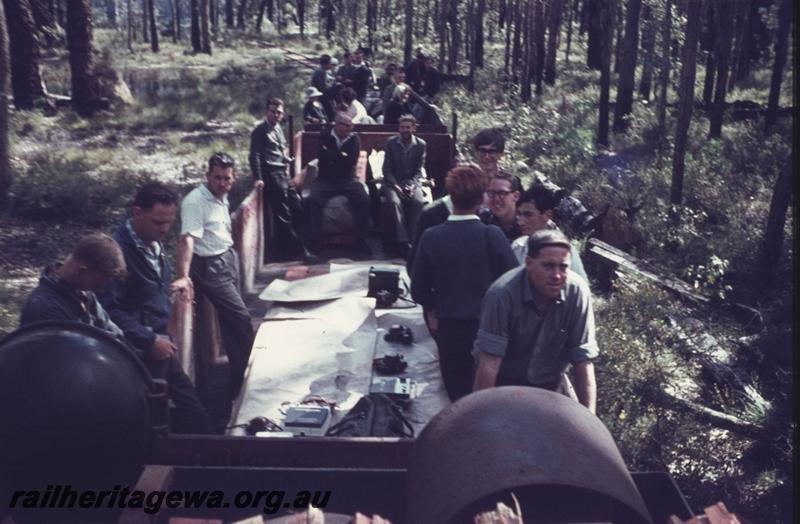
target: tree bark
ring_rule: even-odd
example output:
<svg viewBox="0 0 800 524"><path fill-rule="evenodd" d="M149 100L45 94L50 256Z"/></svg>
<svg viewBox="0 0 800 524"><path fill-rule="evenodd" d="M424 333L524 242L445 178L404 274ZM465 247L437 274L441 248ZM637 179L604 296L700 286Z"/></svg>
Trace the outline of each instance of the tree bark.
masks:
<svg viewBox="0 0 800 524"><path fill-rule="evenodd" d="M89 0L67 0L67 16L66 33L71 73L72 99L72 106L78 114L84 117L90 117L99 109L103 108L104 104L99 95L97 80L94 71L94 50L92 44L92 33L91 8Z"/></svg>
<svg viewBox="0 0 800 524"><path fill-rule="evenodd" d="M552 86L555 82L556 74L556 57L559 40L560 28L562 16L562 4L561 0L551 0L549 9L547 49L545 58L544 79L545 83Z"/></svg>
<svg viewBox="0 0 800 524"><path fill-rule="evenodd" d="M643 100L649 101L652 88L653 62L653 55L655 47L655 31L652 18L652 10L650 5L644 5L642 12L642 43L641 47L642 55L642 74L639 86L639 93Z"/></svg>
<svg viewBox="0 0 800 524"><path fill-rule="evenodd" d="M149 17L151 38L151 49L153 53L159 53L159 42L157 26L155 6L155 0L147 0L147 5L149 13Z"/></svg>
<svg viewBox="0 0 800 524"><path fill-rule="evenodd" d="M514 5L514 37L512 55L512 68L515 81L516 79L524 52L522 45L522 34L524 30L523 19L523 12L526 13L527 5L525 0L515 0Z"/></svg>
<svg viewBox="0 0 800 524"><path fill-rule="evenodd" d="M618 6L618 15L616 20L615 39L615 44L613 56L614 60L614 67L613 69L614 73L619 73L620 66L621 62L622 48L624 21L622 16L625 5L621 3Z"/></svg>
<svg viewBox="0 0 800 524"><path fill-rule="evenodd" d="M641 0L629 0L627 5L622 59L617 89L617 95L615 107L613 128L615 132L625 131L628 127L628 116L632 113L633 95L635 87L635 74L639 37L639 17L641 9Z"/></svg>
<svg viewBox="0 0 800 524"><path fill-rule="evenodd" d="M237 29L244 30L245 28L245 17L247 4L247 0L241 0L238 7L237 18Z"/></svg>
<svg viewBox="0 0 800 524"><path fill-rule="evenodd" d="M682 201L682 194L685 165L685 152L689 125L691 120L694 97L697 46L702 7L702 0L687 0L687 23L684 48L683 49L681 78L679 90L679 104L675 135L670 200L673 205L680 205Z"/></svg>
<svg viewBox="0 0 800 524"><path fill-rule="evenodd" d="M546 21L547 11L545 7L545 0L535 0L534 36L535 46L535 68L534 72L535 86L535 92L537 96L542 94L543 90L543 80L545 53L545 41Z"/></svg>
<svg viewBox="0 0 800 524"><path fill-rule="evenodd" d="M5 10L2 2L0 2L0 211L4 211L7 207L9 190L12 182L12 174L9 165L8 120L7 95L6 88L9 69L9 64L8 41L6 30Z"/></svg>
<svg viewBox="0 0 800 524"><path fill-rule="evenodd" d="M575 15L575 11L577 10L578 0L575 0L574 6L570 4L570 0L566 0L567 5L566 9L567 11L567 38L565 54L565 63L568 64L571 47L573 30L573 26Z"/></svg>
<svg viewBox="0 0 800 524"><path fill-rule="evenodd" d="M600 70L602 66L602 54L606 33L613 33L613 29L609 27L602 27L600 20L601 16L601 11L604 4L602 1L586 1L583 8L586 12L588 37L587 50L587 66L592 69Z"/></svg>
<svg viewBox="0 0 800 524"><path fill-rule="evenodd" d="M665 128L666 112L671 64L670 60L671 28L671 20L672 0L665 0L665 12L661 30L661 64L659 76L659 93L657 109L657 118L659 134L662 138L665 133Z"/></svg>
<svg viewBox="0 0 800 524"><path fill-rule="evenodd" d="M181 28L181 8L180 4L182 0L173 0L174 4L174 25L175 35L173 41L176 42L180 41L182 37Z"/></svg>
<svg viewBox="0 0 800 524"><path fill-rule="evenodd" d="M202 51L200 24L200 0L190 0L191 20L191 40L193 52L198 53Z"/></svg>
<svg viewBox="0 0 800 524"><path fill-rule="evenodd" d="M297 12L299 20L299 29L301 38L305 39L305 0L297 0ZM371 34L370 35L369 42L369 46L372 47L372 43Z"/></svg>
<svg viewBox="0 0 800 524"><path fill-rule="evenodd" d="M509 0L507 4L505 4L505 9L504 14L506 18L504 22L505 28L505 39L504 62L504 71L506 75L510 75L512 38L512 25L511 18L513 11L511 0Z"/></svg>
<svg viewBox="0 0 800 524"><path fill-rule="evenodd" d="M712 101L714 90L714 83L716 79L716 71L717 61L716 44L718 37L718 27L719 19L714 1L712 0L707 2L706 19L706 31L701 35L700 44L700 50L707 52L704 86L702 100L707 107L710 107Z"/></svg>
<svg viewBox="0 0 800 524"><path fill-rule="evenodd" d="M453 73L457 68L461 43L461 34L459 28L459 0L450 0L450 9L448 17L451 39L450 51L448 61L448 72Z"/></svg>
<svg viewBox="0 0 800 524"><path fill-rule="evenodd" d="M778 105L783 72L784 67L787 59L788 49L788 40L793 14L792 0L783 0L780 6L779 15L779 24L775 42L775 57L773 66L767 111L765 122L765 132L768 133L776 121L777 117Z"/></svg>
<svg viewBox="0 0 800 524"><path fill-rule="evenodd" d="M3 0L7 19L11 23L7 24L10 57L11 75L11 84L15 108L32 110L37 99L46 99L46 91L41 74L40 62L41 58L41 49L35 21L29 0Z"/></svg>
<svg viewBox="0 0 800 524"><path fill-rule="evenodd" d="M212 53L211 41L209 31L209 6L210 0L200 0L200 21L201 51L204 53L211 55Z"/></svg>
<svg viewBox="0 0 800 524"><path fill-rule="evenodd" d="M143 42L149 43L149 33L148 29L149 25L148 13L149 13L147 6L148 0L142 0L141 4L142 24L142 34Z"/></svg>
<svg viewBox="0 0 800 524"><path fill-rule="evenodd" d="M524 5L524 12L522 42L524 49L522 60L521 89L521 97L522 101L527 103L531 98L531 84L533 69L535 50L535 45L533 37L533 20L536 0L525 0Z"/></svg>
<svg viewBox="0 0 800 524"><path fill-rule="evenodd" d="M225 26L229 29L233 28L234 24L234 9L233 0L224 0L225 21ZM262 10L264 4L267 0L262 0Z"/></svg>
<svg viewBox="0 0 800 524"><path fill-rule="evenodd" d="M738 79L738 69L739 61L742 51L745 33L748 21L748 16L750 8L748 0L742 0L736 4L735 42L735 46L731 56L731 66L728 83L728 93L733 90Z"/></svg>
<svg viewBox="0 0 800 524"><path fill-rule="evenodd" d="M716 4L719 22L718 35L715 47L715 53L717 57L717 67L714 98L710 117L709 138L719 138L721 134L727 88L727 76L729 72L729 61L733 28L733 18L734 10L722 0L713 0Z"/></svg>
<svg viewBox="0 0 800 524"><path fill-rule="evenodd" d="M771 201L767 223L761 251L761 262L758 267L759 273L764 275L768 285L773 283L776 275L776 271L783 248L784 230L786 215L791 199L792 193L793 153L777 178ZM789 4L792 0L786 0Z"/></svg>
<svg viewBox="0 0 800 524"><path fill-rule="evenodd" d="M132 7L132 0L126 0L127 8L127 45L129 52L133 53L134 27Z"/></svg>
<svg viewBox="0 0 800 524"><path fill-rule="evenodd" d="M473 60L476 67L483 68L484 64L484 21L486 10L486 0L477 0L476 4L473 45Z"/></svg>
<svg viewBox="0 0 800 524"><path fill-rule="evenodd" d="M115 0L105 0L105 8L107 20L111 28L117 28L117 11L116 4Z"/></svg>
<svg viewBox="0 0 800 524"><path fill-rule="evenodd" d="M613 31L609 30L603 33L603 38L600 44L601 48L600 81L600 96L598 116L598 128L597 141L598 145L607 147L609 144L609 112L611 55L613 50L612 41ZM600 10L597 19L593 22L601 27L613 28L615 23L616 8L616 0L603 0L598 2Z"/></svg>
<svg viewBox="0 0 800 524"><path fill-rule="evenodd" d="M405 0L405 24L404 47L404 64L410 64L412 57L413 33L413 16L414 4L413 0Z"/></svg>

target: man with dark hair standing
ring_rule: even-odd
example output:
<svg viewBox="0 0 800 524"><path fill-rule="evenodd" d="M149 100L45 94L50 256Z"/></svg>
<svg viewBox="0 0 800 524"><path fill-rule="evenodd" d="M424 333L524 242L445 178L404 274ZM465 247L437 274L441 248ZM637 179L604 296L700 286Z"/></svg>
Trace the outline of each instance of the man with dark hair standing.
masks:
<svg viewBox="0 0 800 524"><path fill-rule="evenodd" d="M520 385L556 390L561 382L561 375L569 364L573 366L578 401L594 413L596 405L596 386L593 360L599 353L595 337L594 317L588 283L569 269L571 245L564 235L556 230L541 230L530 236L525 266L508 272L494 282L485 295L481 309L480 326L473 350L477 365L473 390L505 385Z"/></svg>
<svg viewBox="0 0 800 524"><path fill-rule="evenodd" d="M354 223L355 249L365 254L371 254L366 238L369 221L369 198L364 184L356 177L356 166L360 152L360 141L358 135L352 132L353 124L349 116L337 112L333 128L329 133L320 134L317 156L319 173L318 178L310 185L310 193L307 200L309 223L313 245L317 247L321 243L322 212L327 201L334 196L343 195L347 197Z"/></svg>
<svg viewBox="0 0 800 524"><path fill-rule="evenodd" d="M426 142L414 135L416 128L416 118L408 113L399 118L399 133L387 140L382 171L384 179L381 188L381 195L392 208L391 218L394 231L394 239L401 247L404 256L407 256L411 246L411 236L415 228L417 220L425 203L425 195L422 189L422 182L425 177Z"/></svg>
<svg viewBox="0 0 800 524"><path fill-rule="evenodd" d="M310 85L314 87L319 91L323 93L334 84L334 77L332 70L339 61L334 62L334 59L328 54L321 55L319 62L321 66L313 71Z"/></svg>
<svg viewBox="0 0 800 524"><path fill-rule="evenodd" d="M139 352L141 358L154 378L161 378L167 380L169 397L175 407L171 413L171 429L177 433L207 433L209 429L206 412L197 398L194 386L182 369L176 353L177 349L167 332L171 314L170 287L171 271L161 242L169 231L176 217L179 199L176 193L162 184L156 182L143 185L136 193L132 206L132 216L116 230L113 236L122 251L127 268L127 278L111 283L98 297L114 322L123 332L125 337Z"/></svg>
<svg viewBox="0 0 800 524"><path fill-rule="evenodd" d="M227 195L235 182L235 163L233 157L221 152L210 156L205 183L192 190L181 202L181 230L178 248L177 278L172 284L172 289L189 290L195 285L213 304L217 310L221 333L230 368L229 393L231 401L237 397L242 385L254 337L250 314L242 299L239 281L239 257L233 248L232 227Z"/></svg>
<svg viewBox="0 0 800 524"><path fill-rule="evenodd" d="M453 211L445 223L429 228L421 237L412 273L411 296L425 309L429 328L435 336L443 380L450 399L454 401L469 393L472 385L472 345L478 329L481 301L486 291L495 279L516 265L516 261L508 243L499 228L482 224L475 213L481 203L486 185L486 176L475 166L458 166L446 175L446 187L452 199Z"/></svg>
<svg viewBox="0 0 800 524"><path fill-rule="evenodd" d="M299 255L308 261L317 261L315 257L307 250L301 238L302 214L300 197L288 172L290 162L286 140L280 124L284 116L284 102L278 98L270 98L266 104L265 120L251 132L249 163L256 187L264 187L264 197L274 220L275 238L270 246L279 259L290 259Z"/></svg>

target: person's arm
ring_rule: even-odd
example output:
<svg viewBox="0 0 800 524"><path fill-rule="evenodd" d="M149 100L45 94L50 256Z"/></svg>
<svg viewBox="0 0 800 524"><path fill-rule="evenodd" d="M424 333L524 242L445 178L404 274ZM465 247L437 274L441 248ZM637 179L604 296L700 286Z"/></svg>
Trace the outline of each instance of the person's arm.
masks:
<svg viewBox="0 0 800 524"><path fill-rule="evenodd" d="M491 388L495 386L497 377L502 361L502 357L481 352L478 355L478 360L473 387L473 392L478 390Z"/></svg>
<svg viewBox="0 0 800 524"><path fill-rule="evenodd" d="M177 266L176 271L177 277L173 282L170 287L171 292L178 292L180 298L191 298L193 287L192 282L189 276L189 271L193 253L194 238L189 233L185 233L180 236L178 245Z"/></svg>
<svg viewBox="0 0 800 524"><path fill-rule="evenodd" d="M110 318L122 331L126 339L137 348L143 351L148 351L152 349L157 335L150 329L140 322L136 315L131 314L121 306L126 292L126 281L113 280L103 291L96 293L98 300L108 314Z"/></svg>
<svg viewBox="0 0 800 524"><path fill-rule="evenodd" d="M395 157L393 153L394 145L393 141L389 140L386 144L384 151L384 160L382 170L384 180L383 183L385 186L394 188L397 184L397 180L395 174L396 169L395 162Z"/></svg>
<svg viewBox="0 0 800 524"><path fill-rule="evenodd" d="M428 310L432 310L435 305L435 298L431 274L431 265L427 252L430 247L430 239L429 235L423 234L419 241L419 248L415 254L415 259L411 276L411 281L410 292L413 300Z"/></svg>
<svg viewBox="0 0 800 524"><path fill-rule="evenodd" d="M596 409L597 389L593 362L589 359L584 361L573 364L573 370L575 382L575 389L579 402L590 410L593 414L596 413Z"/></svg>

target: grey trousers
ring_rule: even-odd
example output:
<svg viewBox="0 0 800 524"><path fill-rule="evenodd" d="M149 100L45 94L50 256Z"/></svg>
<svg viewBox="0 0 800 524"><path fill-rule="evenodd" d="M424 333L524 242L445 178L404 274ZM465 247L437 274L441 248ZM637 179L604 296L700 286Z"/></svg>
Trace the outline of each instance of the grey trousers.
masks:
<svg viewBox="0 0 800 524"><path fill-rule="evenodd" d="M421 187L415 185L410 199L402 199L395 190L387 185L383 185L380 191L383 204L391 206L392 210L391 214L392 226L394 230L394 240L399 243L410 243L419 217L426 202L424 194Z"/></svg>
<svg viewBox="0 0 800 524"><path fill-rule="evenodd" d="M254 338L250 314L242 299L239 283L239 262L237 253L232 248L222 254L208 257L193 256L190 269L190 274L195 286L210 300L217 310L222 337L230 368L229 392L231 399L236 398L242 385Z"/></svg>

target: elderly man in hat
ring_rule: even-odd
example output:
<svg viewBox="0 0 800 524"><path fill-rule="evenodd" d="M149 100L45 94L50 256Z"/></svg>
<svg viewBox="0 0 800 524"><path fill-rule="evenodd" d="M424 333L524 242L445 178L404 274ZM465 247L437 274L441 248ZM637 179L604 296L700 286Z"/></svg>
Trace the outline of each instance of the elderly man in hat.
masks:
<svg viewBox="0 0 800 524"><path fill-rule="evenodd" d="M305 123L312 124L324 124L328 122L328 117L327 112L321 100L323 93L319 91L316 87L312 86L305 89L304 96L305 103L303 111L303 119Z"/></svg>

